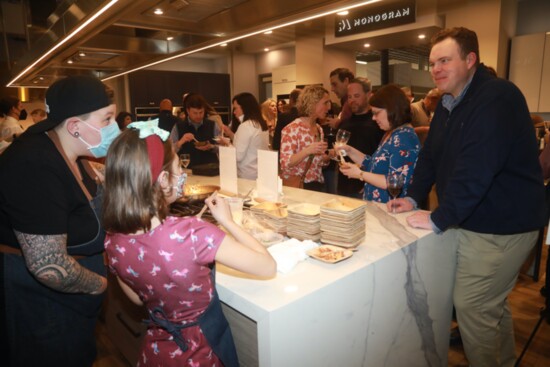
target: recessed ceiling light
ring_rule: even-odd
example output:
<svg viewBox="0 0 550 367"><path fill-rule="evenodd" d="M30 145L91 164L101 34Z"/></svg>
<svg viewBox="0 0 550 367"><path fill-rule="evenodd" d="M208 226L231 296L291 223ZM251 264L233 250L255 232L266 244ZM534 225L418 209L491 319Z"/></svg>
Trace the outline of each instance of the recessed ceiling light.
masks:
<svg viewBox="0 0 550 367"><path fill-rule="evenodd" d="M370 43L365 43L364 46L365 48L369 48L371 46Z"/></svg>
<svg viewBox="0 0 550 367"><path fill-rule="evenodd" d="M85 57L86 55L86 53L82 51L80 52L79 53L80 58L81 57Z"/></svg>
<svg viewBox="0 0 550 367"><path fill-rule="evenodd" d="M32 69L39 63L75 36L81 31L115 4L120 0L111 0L110 2L89 18L83 23L79 25L76 29L72 30L69 34L54 46L46 52L36 60L29 65L14 78L5 86L12 87L14 83Z"/></svg>
<svg viewBox="0 0 550 367"><path fill-rule="evenodd" d="M159 8L157 8L156 10L155 8L154 14L158 15L162 15L163 14L163 10Z"/></svg>
<svg viewBox="0 0 550 367"><path fill-rule="evenodd" d="M219 45L222 47L226 47L227 45L227 43L223 43Z"/></svg>
<svg viewBox="0 0 550 367"><path fill-rule="evenodd" d="M349 11L345 10L347 11L338 12L337 15L342 16L348 15L349 13Z"/></svg>
<svg viewBox="0 0 550 367"><path fill-rule="evenodd" d="M72 61L71 59L66 62L69 64L73 64L73 59Z"/></svg>
<svg viewBox="0 0 550 367"><path fill-rule="evenodd" d="M36 84L39 82L35 80L34 79L33 83Z"/></svg>
<svg viewBox="0 0 550 367"><path fill-rule="evenodd" d="M269 51L269 48L264 48L264 51L267 52Z"/></svg>
<svg viewBox="0 0 550 367"><path fill-rule="evenodd" d="M165 39L168 41L173 40L174 37L170 36L169 36Z"/></svg>
<svg viewBox="0 0 550 367"><path fill-rule="evenodd" d="M266 35L272 34L273 31L271 30L269 30L263 33Z"/></svg>
<svg viewBox="0 0 550 367"><path fill-rule="evenodd" d="M365 0L358 3L340 8L332 10L325 11L289 21L268 29L264 29L241 35L230 38L227 40L218 42L194 49L193 50L180 53L131 69L103 78L102 81L106 81L156 65L208 49L219 46L223 43L231 42L266 32L268 30L274 30L301 23L311 20L321 18L328 15L332 15L346 10L358 8L373 3L379 2L381 0ZM220 37L225 35L223 34L219 34Z"/></svg>
<svg viewBox="0 0 550 367"><path fill-rule="evenodd" d="M418 37L420 39L425 39L426 35L424 34L419 34Z"/></svg>
<svg viewBox="0 0 550 367"><path fill-rule="evenodd" d="M44 77L39 77L39 80L44 80Z"/></svg>

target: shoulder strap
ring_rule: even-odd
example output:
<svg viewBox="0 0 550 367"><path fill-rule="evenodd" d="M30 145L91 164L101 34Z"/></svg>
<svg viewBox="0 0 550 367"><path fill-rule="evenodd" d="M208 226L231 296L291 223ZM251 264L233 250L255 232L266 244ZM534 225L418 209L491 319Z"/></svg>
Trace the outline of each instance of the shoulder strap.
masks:
<svg viewBox="0 0 550 367"><path fill-rule="evenodd" d="M314 155L310 155L306 164L305 170L300 179L300 183L303 184L306 175L312 163L312 161L314 157Z"/></svg>

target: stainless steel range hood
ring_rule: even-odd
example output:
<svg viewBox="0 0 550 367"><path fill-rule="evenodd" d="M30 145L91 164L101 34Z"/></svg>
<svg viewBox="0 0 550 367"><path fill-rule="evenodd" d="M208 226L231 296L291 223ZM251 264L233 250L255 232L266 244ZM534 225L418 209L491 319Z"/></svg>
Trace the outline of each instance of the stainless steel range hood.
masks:
<svg viewBox="0 0 550 367"><path fill-rule="evenodd" d="M9 77L12 86L47 87L57 78L75 74L92 74L104 79L156 62L204 48L251 33L324 12L367 2L363 1L277 0L129 0L66 0L60 3L54 12L48 16L48 29L44 30L42 36L30 45L29 51L12 65ZM106 6L111 6L71 39L66 40L71 33L90 20L93 15ZM294 41L294 32L286 30L271 42L285 43ZM155 15L155 9L162 9L163 15ZM56 50L44 56L52 47Z"/></svg>

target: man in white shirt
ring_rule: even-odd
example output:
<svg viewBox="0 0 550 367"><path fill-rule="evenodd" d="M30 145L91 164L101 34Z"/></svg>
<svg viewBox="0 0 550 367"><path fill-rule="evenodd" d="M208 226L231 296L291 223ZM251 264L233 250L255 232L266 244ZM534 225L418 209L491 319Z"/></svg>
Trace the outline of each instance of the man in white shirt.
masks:
<svg viewBox="0 0 550 367"><path fill-rule="evenodd" d="M23 110L22 102L18 99L13 97L5 97L0 100L0 115L5 118L0 124L0 153L7 148L14 138L20 135L24 131L18 120Z"/></svg>

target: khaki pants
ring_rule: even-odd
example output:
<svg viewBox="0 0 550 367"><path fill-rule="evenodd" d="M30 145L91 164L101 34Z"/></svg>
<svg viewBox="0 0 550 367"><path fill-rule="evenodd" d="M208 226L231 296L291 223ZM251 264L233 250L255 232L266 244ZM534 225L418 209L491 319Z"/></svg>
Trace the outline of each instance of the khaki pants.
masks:
<svg viewBox="0 0 550 367"><path fill-rule="evenodd" d="M477 233L461 229L446 232L450 241L454 237L457 247L457 266L453 298L465 353L472 367L513 366L515 362L514 337L512 318L508 303L507 296L515 285L520 268L536 242L538 231L512 235L498 235Z"/></svg>

